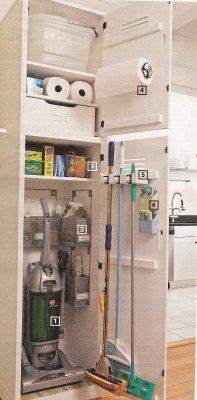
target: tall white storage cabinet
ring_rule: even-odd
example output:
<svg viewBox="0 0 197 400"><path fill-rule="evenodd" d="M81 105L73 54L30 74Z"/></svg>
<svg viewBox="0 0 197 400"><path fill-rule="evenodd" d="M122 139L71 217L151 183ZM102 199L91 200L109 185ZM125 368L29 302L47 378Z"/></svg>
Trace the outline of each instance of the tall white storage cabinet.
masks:
<svg viewBox="0 0 197 400"><path fill-rule="evenodd" d="M0 25L0 125L8 131L0 139L0 179L1 183L0 232L1 249L0 254L1 285L0 298L1 305L0 318L0 396L2 400L20 400L21 394L22 293L27 263L39 256L35 253L23 249L23 226L27 200L32 193L44 193L48 196L55 191L57 199L72 200L72 191L92 191L92 217L90 291L90 305L79 310L66 306L65 339L61 345L71 362L82 365L86 368L94 366L99 354L100 334L98 304L98 293L102 272L99 278L98 262L103 256L99 252L99 243L104 233L98 229L100 221L100 210L99 193L105 189L100 190L100 164L101 146L104 142L104 137L142 131L154 130L168 128L169 84L171 29L171 5L166 2L127 2L118 11L102 16L80 8L76 3L75 7L61 4L55 0L17 0ZM165 324L166 260L167 218L167 197L164 189L167 184L167 157L165 151L166 139L127 142L127 158L146 157L149 168L159 169L158 185L162 199L160 208L161 220L158 234L153 237L141 236L138 242L137 256L141 262L142 269L138 271L136 290L138 300L136 325L138 332L136 347L139 361L139 372L158 382L165 367ZM51 76L63 77L72 82L76 80L86 81L94 85L98 69L141 57L151 61L153 68L153 81L145 96L137 94L137 85L134 91L97 99L95 94L94 102L90 104L68 101L59 101L39 95L26 95L26 77L44 78ZM37 13L56 15L93 27L96 33L90 49L86 72L68 69L38 60L29 59L28 26L30 16ZM30 142L57 145L75 145L86 151L87 156L98 162L98 171L91 174L90 178L53 178L24 176L24 160L25 144ZM129 264L129 249L124 247L124 263ZM157 319L156 339L153 336L154 315ZM162 380L160 400L165 398L164 384ZM123 328L127 330L127 314L123 315ZM51 399L61 400L63 395L55 395ZM115 279L115 270L112 268L112 286ZM149 346L148 359L144 359L144 354ZM125 207L129 206L129 199L127 195ZM123 340L128 346L128 340L123 334ZM143 274L143 269L149 267L149 271ZM129 279L128 268L124 278ZM155 355L151 361L151 351ZM152 372L147 373L153 364ZM119 162L117 158L116 163L117 170ZM36 195L32 194L32 203ZM146 298L142 297L145 290ZM157 314L153 311L158 307ZM150 303L146 300L150 296Z"/></svg>

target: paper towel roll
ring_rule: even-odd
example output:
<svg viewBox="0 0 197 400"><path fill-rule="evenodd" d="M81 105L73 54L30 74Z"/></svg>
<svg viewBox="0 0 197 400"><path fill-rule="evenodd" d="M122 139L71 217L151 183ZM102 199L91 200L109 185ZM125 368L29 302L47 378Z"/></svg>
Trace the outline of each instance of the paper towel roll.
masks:
<svg viewBox="0 0 197 400"><path fill-rule="evenodd" d="M79 81L75 81L75 82L71 84L71 92L70 97L72 100L79 101L83 101L86 103L91 103L93 99L93 90L91 86L91 85L86 82Z"/></svg>
<svg viewBox="0 0 197 400"><path fill-rule="evenodd" d="M54 99L65 100L69 97L70 93L70 85L68 81L62 78L56 77L50 77L45 79L44 80L44 94Z"/></svg>
<svg viewBox="0 0 197 400"><path fill-rule="evenodd" d="M137 92L137 86L142 85L151 85L153 78L153 70L151 64L147 59L143 58L139 58L123 62L122 62L101 68L97 72L95 84L96 99L98 99L118 95L131 92Z"/></svg>

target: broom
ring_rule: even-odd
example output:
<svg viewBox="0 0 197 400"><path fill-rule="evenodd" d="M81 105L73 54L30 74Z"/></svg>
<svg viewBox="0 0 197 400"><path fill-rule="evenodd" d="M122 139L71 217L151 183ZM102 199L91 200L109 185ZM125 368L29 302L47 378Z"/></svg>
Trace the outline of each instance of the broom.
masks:
<svg viewBox="0 0 197 400"><path fill-rule="evenodd" d="M104 290L103 319L103 335L102 352L101 357L98 362L96 368L96 372L108 376L111 371L111 366L107 354L107 343L108 331L109 309L109 292L110 270L110 257L112 237L112 226L111 222L112 204L112 186L109 182L108 186L107 197L107 219L106 223L105 246L105 286ZM113 172L114 160L114 141L110 141L108 149L108 170L109 176Z"/></svg>
<svg viewBox="0 0 197 400"><path fill-rule="evenodd" d="M148 400L152 400L153 394L156 386L154 383L147 381L142 378L136 376L135 371L135 364L134 341L134 299L135 301L134 294L134 273L135 251L135 213L136 191L136 186L133 182L133 176L135 173L135 164L132 164L131 169L131 188L130 192L131 200L131 359L130 372L128 373L124 371L119 371L118 376L119 377L126 380L128 384L127 392L142 399Z"/></svg>

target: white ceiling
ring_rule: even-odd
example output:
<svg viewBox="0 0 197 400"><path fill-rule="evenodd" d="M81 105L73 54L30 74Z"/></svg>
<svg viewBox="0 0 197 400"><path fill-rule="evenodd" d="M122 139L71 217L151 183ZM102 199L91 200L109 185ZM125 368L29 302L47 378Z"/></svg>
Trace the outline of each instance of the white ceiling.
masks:
<svg viewBox="0 0 197 400"><path fill-rule="evenodd" d="M173 29L178 35L182 35L188 37L192 39L197 40L197 2L190 2L192 1L183 2L182 1L176 2L175 0L173 10ZM74 7L78 7L83 9L97 14L104 15L109 12L115 11L129 4L132 0L128 1L120 0L53 0L63 4L67 4ZM8 10L11 7L15 0L0 0L0 21Z"/></svg>
<svg viewBox="0 0 197 400"><path fill-rule="evenodd" d="M180 3L180 2L174 4L173 20L173 30L177 35L187 37L193 40L197 40L197 2L184 2Z"/></svg>
<svg viewBox="0 0 197 400"><path fill-rule="evenodd" d="M129 5L130 1L119 0L51 0L53 1L68 5L74 7L89 11L100 15L104 15L107 13L115 11L127 5Z"/></svg>

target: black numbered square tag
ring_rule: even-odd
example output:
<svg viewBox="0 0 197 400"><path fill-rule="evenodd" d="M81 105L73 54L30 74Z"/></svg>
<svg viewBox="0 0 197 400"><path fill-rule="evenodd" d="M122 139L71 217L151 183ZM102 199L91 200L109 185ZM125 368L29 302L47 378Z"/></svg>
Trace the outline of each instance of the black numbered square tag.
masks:
<svg viewBox="0 0 197 400"><path fill-rule="evenodd" d="M149 203L149 207L150 211L158 211L159 209L159 200L150 200Z"/></svg>
<svg viewBox="0 0 197 400"><path fill-rule="evenodd" d="M87 166L87 171L90 172L97 172L97 161L88 161Z"/></svg>
<svg viewBox="0 0 197 400"><path fill-rule="evenodd" d="M77 225L77 234L80 235L87 235L87 225Z"/></svg>
<svg viewBox="0 0 197 400"><path fill-rule="evenodd" d="M147 95L147 86L143 85L138 85L137 88L137 95Z"/></svg>
<svg viewBox="0 0 197 400"><path fill-rule="evenodd" d="M141 180L148 180L148 170L138 170L138 179Z"/></svg>
<svg viewBox="0 0 197 400"><path fill-rule="evenodd" d="M51 316L50 319L50 326L60 326L60 317L58 316Z"/></svg>

